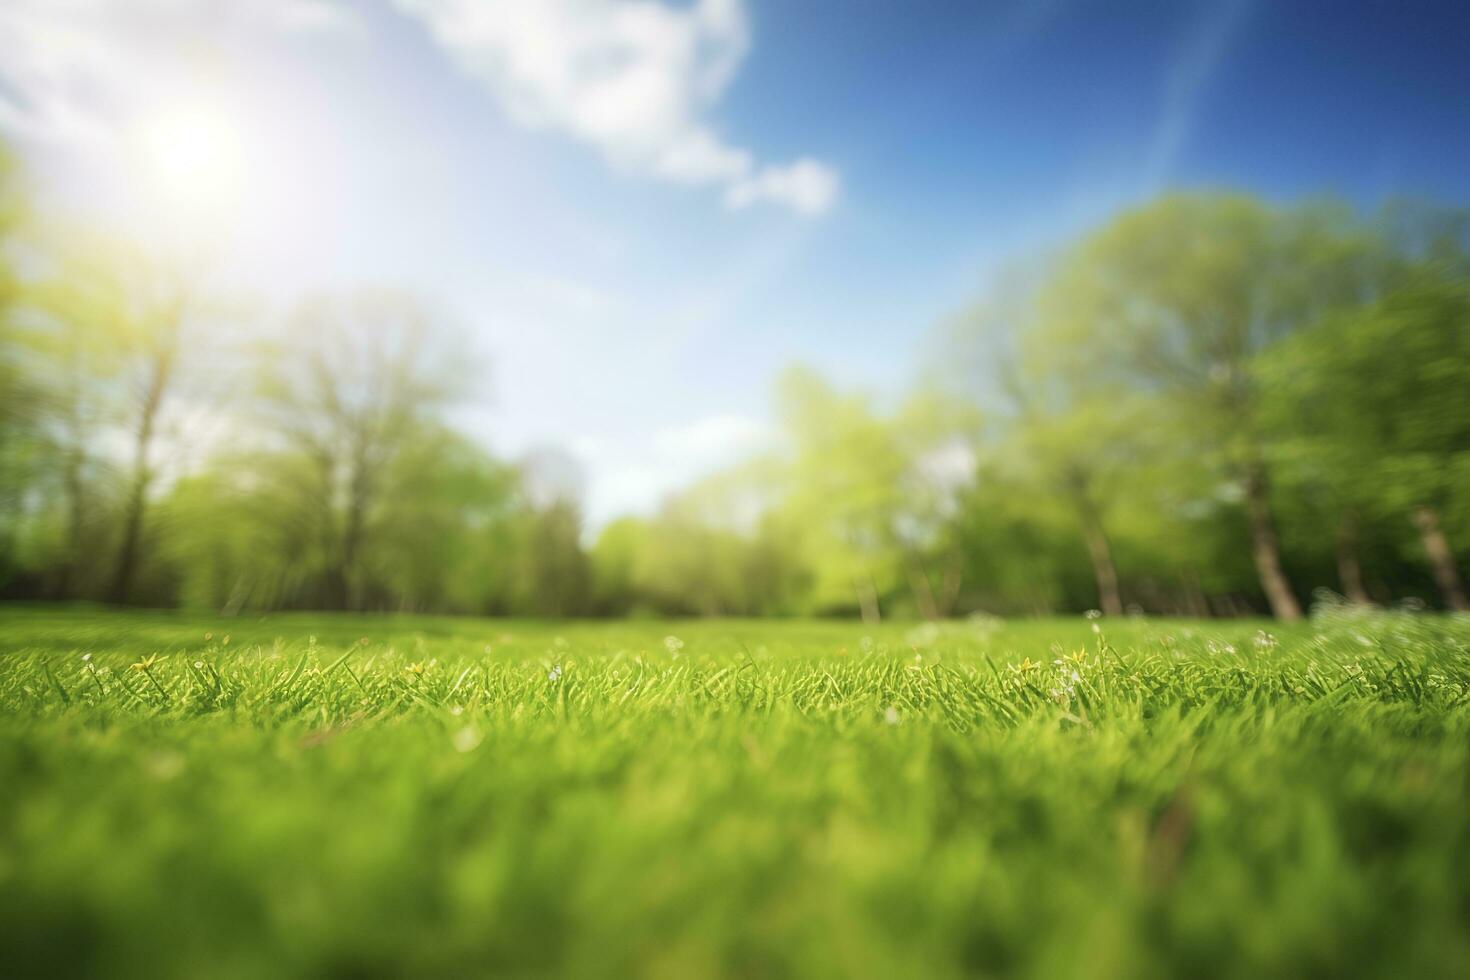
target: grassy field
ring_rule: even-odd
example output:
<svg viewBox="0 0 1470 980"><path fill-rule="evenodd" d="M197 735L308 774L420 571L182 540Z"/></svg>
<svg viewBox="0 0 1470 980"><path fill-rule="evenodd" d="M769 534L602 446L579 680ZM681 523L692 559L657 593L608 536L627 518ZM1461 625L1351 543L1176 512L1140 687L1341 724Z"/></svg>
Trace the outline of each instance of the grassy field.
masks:
<svg viewBox="0 0 1470 980"><path fill-rule="evenodd" d="M310 616L226 619L81 609L0 609L0 973L155 977L778 976L1470 976L1470 619L1332 615L1289 630L1262 623L987 621L924 627L800 622L574 623Z"/></svg>

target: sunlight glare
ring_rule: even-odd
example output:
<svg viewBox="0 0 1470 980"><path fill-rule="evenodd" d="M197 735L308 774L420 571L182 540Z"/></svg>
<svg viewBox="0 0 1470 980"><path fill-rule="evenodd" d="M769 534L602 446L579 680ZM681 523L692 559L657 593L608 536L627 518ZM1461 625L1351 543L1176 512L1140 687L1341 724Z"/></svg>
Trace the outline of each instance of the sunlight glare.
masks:
<svg viewBox="0 0 1470 980"><path fill-rule="evenodd" d="M237 131L223 113L209 107L195 106L162 113L148 121L141 129L142 164L149 187L170 209L192 215L215 215L237 203L242 188L243 168L242 144Z"/></svg>

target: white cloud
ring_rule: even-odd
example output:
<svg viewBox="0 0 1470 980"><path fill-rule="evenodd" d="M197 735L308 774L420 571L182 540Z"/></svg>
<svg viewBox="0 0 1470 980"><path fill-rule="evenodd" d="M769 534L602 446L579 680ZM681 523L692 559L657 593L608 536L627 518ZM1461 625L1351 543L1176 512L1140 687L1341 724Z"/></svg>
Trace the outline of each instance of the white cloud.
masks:
<svg viewBox="0 0 1470 980"><path fill-rule="evenodd" d="M177 98L179 93L205 83L226 63L228 52L245 40L280 36L331 35L359 32L363 26L355 13L333 0L129 0L3 0L0 4L0 128L29 139L98 148L142 107Z"/></svg>
<svg viewBox="0 0 1470 980"><path fill-rule="evenodd" d="M712 126L707 115L729 85L749 48L750 36L742 0L702 0L678 7L660 0L391 0L396 6L423 23L458 68L484 85L519 124L559 131L598 149L615 168L679 184L720 188L731 209L769 201L808 216L822 214L835 203L841 183L834 169L807 156L786 164L760 163L748 149L728 143ZM132 117L228 73L234 52L254 40L365 34L367 24L346 3L325 0L0 0L0 128L26 139L104 149Z"/></svg>
<svg viewBox="0 0 1470 980"><path fill-rule="evenodd" d="M840 182L834 169L807 157L785 166L758 166L749 150L727 144L704 117L726 89L749 47L748 25L740 0L703 0L678 8L650 0L393 0L401 10L421 20L462 71L483 84L522 125L558 130L598 149L616 168L684 184L724 187L728 206L743 207L763 200L783 205L808 216L823 213L835 202Z"/></svg>
<svg viewBox="0 0 1470 980"><path fill-rule="evenodd" d="M733 183L726 192L726 204L733 208L743 208L760 201L767 201L784 204L801 214L821 214L830 207L838 195L840 184L839 178L835 171L815 160L802 158L789 165L766 167L761 172Z"/></svg>
<svg viewBox="0 0 1470 980"><path fill-rule="evenodd" d="M267 16L267 22L288 33L309 34L337 34L357 32L363 28L356 14L333 0L266 0L258 5Z"/></svg>

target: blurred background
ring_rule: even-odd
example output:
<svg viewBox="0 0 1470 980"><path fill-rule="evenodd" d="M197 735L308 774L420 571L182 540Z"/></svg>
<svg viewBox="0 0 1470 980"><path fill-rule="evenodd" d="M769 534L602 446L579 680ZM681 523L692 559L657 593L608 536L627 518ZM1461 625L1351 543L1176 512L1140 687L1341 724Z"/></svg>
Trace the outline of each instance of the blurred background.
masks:
<svg viewBox="0 0 1470 980"><path fill-rule="evenodd" d="M557 616L698 615L916 617L1073 612L1298 618L1313 601L1465 609L1470 511L1470 10L1456 3L1194 2L773 3L756 0L5 0L0 28L0 597L245 611L323 609Z"/></svg>

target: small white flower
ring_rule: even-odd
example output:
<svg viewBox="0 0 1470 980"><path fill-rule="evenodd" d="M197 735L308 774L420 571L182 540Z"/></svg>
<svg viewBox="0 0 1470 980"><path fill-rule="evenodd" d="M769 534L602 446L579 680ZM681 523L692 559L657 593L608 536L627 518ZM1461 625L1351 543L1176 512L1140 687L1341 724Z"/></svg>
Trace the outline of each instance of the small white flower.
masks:
<svg viewBox="0 0 1470 980"><path fill-rule="evenodd" d="M675 636L671 635L665 637L663 641L665 648L670 654L677 655L685 646L684 641Z"/></svg>
<svg viewBox="0 0 1470 980"><path fill-rule="evenodd" d="M467 726L458 730L452 737L452 744L456 751L462 753L467 753L478 747L483 738L474 726Z"/></svg>
<svg viewBox="0 0 1470 980"><path fill-rule="evenodd" d="M561 678L563 673L561 665L557 664L552 667L548 673L548 680L553 683L557 682Z"/></svg>
<svg viewBox="0 0 1470 980"><path fill-rule="evenodd" d="M899 724L901 719L899 711L893 706L890 706L885 709L884 718L885 723L890 726L895 726Z"/></svg>
<svg viewBox="0 0 1470 980"><path fill-rule="evenodd" d="M144 762L144 766L149 775L159 781L168 781L179 775L185 769L185 759L180 753L169 751L152 753Z"/></svg>
<svg viewBox="0 0 1470 980"><path fill-rule="evenodd" d="M1085 612L1085 618L1088 620L1095 620L1100 618L1102 614L1098 609L1090 609Z"/></svg>

